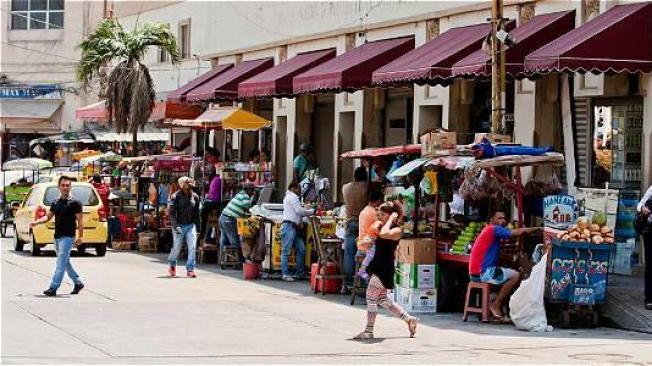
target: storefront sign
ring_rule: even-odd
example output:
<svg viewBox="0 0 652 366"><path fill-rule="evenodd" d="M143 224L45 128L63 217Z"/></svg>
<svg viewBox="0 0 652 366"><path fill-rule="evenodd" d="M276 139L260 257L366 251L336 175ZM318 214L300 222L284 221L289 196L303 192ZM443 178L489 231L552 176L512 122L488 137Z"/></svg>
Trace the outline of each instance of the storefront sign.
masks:
<svg viewBox="0 0 652 366"><path fill-rule="evenodd" d="M544 196L543 202L545 226L551 228L562 230L566 229L576 223L577 215L577 201L571 196L563 195Z"/></svg>
<svg viewBox="0 0 652 366"><path fill-rule="evenodd" d="M56 85L40 85L38 86L25 87L7 86L0 87L0 98L35 98L60 99L64 98L61 88Z"/></svg>

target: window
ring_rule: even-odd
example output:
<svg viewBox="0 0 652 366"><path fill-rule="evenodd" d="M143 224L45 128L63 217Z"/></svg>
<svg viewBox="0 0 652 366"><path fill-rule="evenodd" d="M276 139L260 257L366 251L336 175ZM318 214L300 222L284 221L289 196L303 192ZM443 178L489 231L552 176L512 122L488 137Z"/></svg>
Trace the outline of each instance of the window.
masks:
<svg viewBox="0 0 652 366"><path fill-rule="evenodd" d="M64 0L11 0L11 13L12 17L11 24L11 29L18 30L45 29L59 29L63 28L64 22Z"/></svg>
<svg viewBox="0 0 652 366"><path fill-rule="evenodd" d="M81 202L83 206L97 206L100 202L97 196L92 188L88 186L77 186L73 185L71 190L71 194L73 198ZM60 197L60 193L58 187L48 187L45 193L43 201L44 205L49 207L54 201Z"/></svg>
<svg viewBox="0 0 652 366"><path fill-rule="evenodd" d="M168 56L168 54L163 47L159 47L158 52L158 62L160 63L164 63L169 61Z"/></svg>
<svg viewBox="0 0 652 366"><path fill-rule="evenodd" d="M185 20L179 23L179 28L178 39L180 50L180 55L182 59L189 59L191 56L191 25L190 19Z"/></svg>

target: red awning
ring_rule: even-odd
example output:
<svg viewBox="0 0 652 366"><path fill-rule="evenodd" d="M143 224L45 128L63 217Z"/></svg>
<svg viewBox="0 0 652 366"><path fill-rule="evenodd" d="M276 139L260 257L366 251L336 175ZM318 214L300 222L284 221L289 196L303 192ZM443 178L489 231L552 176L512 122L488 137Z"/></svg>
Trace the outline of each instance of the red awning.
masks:
<svg viewBox="0 0 652 366"><path fill-rule="evenodd" d="M266 58L257 60L245 61L238 64L190 91L186 95L186 100L190 102L197 102L215 100L233 100L238 98L238 84L243 81L248 79L272 67L274 63L272 58Z"/></svg>
<svg viewBox="0 0 652 366"><path fill-rule="evenodd" d="M413 145L403 145L390 147L376 148L369 148L365 149L346 152L340 155L341 158L372 158L391 155L406 154L421 154L421 144L415 144Z"/></svg>
<svg viewBox="0 0 652 366"><path fill-rule="evenodd" d="M190 119L195 118L201 114L202 110L198 106L174 103L163 101L157 101L148 121L159 121L167 119L178 119L185 118ZM104 122L108 121L109 114L105 101L101 101L84 107L79 108L75 110L75 115L77 119L87 121Z"/></svg>
<svg viewBox="0 0 652 366"><path fill-rule="evenodd" d="M491 31L491 25L487 23L463 27L452 28L421 46L379 69L373 73L373 84L410 84L414 83L421 84L442 82L452 77L451 69L454 63L469 55L480 47L483 41Z"/></svg>
<svg viewBox="0 0 652 366"><path fill-rule="evenodd" d="M255 97L265 97L288 96L293 95L293 88L292 81L293 77L329 60L336 56L336 49L329 49L310 52L302 53L239 84L238 89L238 94L240 98Z"/></svg>
<svg viewBox="0 0 652 366"><path fill-rule="evenodd" d="M507 48L505 52L506 64L506 72L511 75L517 77L526 76L523 74L524 68L524 58L531 52L547 44L573 29L575 25L575 11L566 11L539 15L523 25L518 27L509 33L516 43L514 46ZM488 50L480 49L453 65L453 76L491 76L491 55Z"/></svg>
<svg viewBox="0 0 652 366"><path fill-rule="evenodd" d="M595 73L606 72L640 72L647 73L652 72L652 3L648 2L617 5L578 28L562 36L525 57L525 70L532 73L564 71L577 72L591 72Z"/></svg>
<svg viewBox="0 0 652 366"><path fill-rule="evenodd" d="M168 94L167 100L174 103L180 103L184 101L187 93L192 90L204 84L232 67L233 67L233 64L224 64L222 65L217 65L211 70L200 76Z"/></svg>
<svg viewBox="0 0 652 366"><path fill-rule="evenodd" d="M371 86L372 72L413 49L414 45L414 37L405 37L369 42L355 48L333 59L294 77L293 84L294 93L302 93L336 91L350 91Z"/></svg>

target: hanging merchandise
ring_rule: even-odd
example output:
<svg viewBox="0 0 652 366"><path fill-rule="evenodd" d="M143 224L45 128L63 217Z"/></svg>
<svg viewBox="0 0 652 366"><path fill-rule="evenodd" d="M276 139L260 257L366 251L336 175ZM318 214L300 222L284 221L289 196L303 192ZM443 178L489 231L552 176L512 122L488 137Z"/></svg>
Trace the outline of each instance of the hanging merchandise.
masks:
<svg viewBox="0 0 652 366"><path fill-rule="evenodd" d="M444 170L437 175L438 184L438 188L437 193L440 196L441 202L452 202L453 200L454 188L455 172L450 170Z"/></svg>
<svg viewBox="0 0 652 366"><path fill-rule="evenodd" d="M476 202L488 199L496 200L509 199L513 196L513 192L508 187L501 184L485 170L479 167L475 166L465 173L465 178L459 190L460 194L464 200L474 201Z"/></svg>
<svg viewBox="0 0 652 366"><path fill-rule="evenodd" d="M434 195L438 193L438 189L437 172L431 171L425 171L423 178L420 183L420 188L424 195L429 196Z"/></svg>
<svg viewBox="0 0 652 366"><path fill-rule="evenodd" d="M527 195L542 197L550 195L557 195L562 191L563 187L553 167L551 166L543 165L535 168L535 173L526 184L524 188Z"/></svg>

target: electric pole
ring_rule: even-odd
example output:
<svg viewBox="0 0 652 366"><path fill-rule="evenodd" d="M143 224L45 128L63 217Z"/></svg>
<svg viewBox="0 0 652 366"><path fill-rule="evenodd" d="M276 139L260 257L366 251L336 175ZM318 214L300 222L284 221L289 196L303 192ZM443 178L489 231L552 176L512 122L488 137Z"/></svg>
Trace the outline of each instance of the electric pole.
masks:
<svg viewBox="0 0 652 366"><path fill-rule="evenodd" d="M492 15L491 22L492 26L491 33L491 51L492 73L492 98L491 109L492 133L497 133L502 132L503 127L503 114L506 102L505 87L505 64L504 45L497 39L497 33L503 28L503 0L492 0Z"/></svg>

